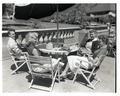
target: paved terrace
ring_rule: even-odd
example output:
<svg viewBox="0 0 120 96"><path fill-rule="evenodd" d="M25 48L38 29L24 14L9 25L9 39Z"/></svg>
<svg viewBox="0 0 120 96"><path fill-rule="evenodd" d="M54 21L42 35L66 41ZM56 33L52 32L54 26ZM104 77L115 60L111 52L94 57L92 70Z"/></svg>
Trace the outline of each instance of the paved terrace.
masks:
<svg viewBox="0 0 120 96"><path fill-rule="evenodd" d="M106 57L102 63L102 64L98 72L97 71L97 75L101 78L101 82L96 85L96 89L94 90L83 85L78 82L76 82L73 84L72 85L72 81L68 79L65 80L60 83L55 82L55 85L52 92L113 92L114 94L115 90L115 58L109 57L106 56ZM3 42L2 49L2 61L3 77L2 79L3 83L3 92L6 93L11 92L9 93L14 92L23 92L21 93L25 92L29 93L42 92L41 90L33 89L29 89L29 85L30 83L26 77L28 76L28 73L24 72L20 73L21 74L11 75L12 70L10 69L12 64L13 64L13 63L8 53L6 46L8 38L4 38L3 36L2 41Z"/></svg>

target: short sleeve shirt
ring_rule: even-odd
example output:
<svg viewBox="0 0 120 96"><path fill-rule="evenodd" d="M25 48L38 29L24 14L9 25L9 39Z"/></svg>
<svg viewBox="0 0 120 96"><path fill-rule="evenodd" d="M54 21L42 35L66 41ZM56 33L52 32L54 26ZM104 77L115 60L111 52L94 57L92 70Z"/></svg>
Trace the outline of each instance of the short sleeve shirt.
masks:
<svg viewBox="0 0 120 96"><path fill-rule="evenodd" d="M22 54L20 52L22 51L19 49L17 44L15 40L11 38L9 38L7 46L10 52L11 53L17 57L18 57Z"/></svg>

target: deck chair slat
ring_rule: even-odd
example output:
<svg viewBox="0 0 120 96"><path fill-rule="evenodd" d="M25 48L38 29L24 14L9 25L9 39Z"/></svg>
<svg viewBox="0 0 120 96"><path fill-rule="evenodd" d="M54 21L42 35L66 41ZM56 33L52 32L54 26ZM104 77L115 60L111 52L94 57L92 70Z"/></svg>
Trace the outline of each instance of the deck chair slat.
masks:
<svg viewBox="0 0 120 96"><path fill-rule="evenodd" d="M40 59L45 60L50 60L50 57L37 56L29 56L29 58L37 59L42 60Z"/></svg>
<svg viewBox="0 0 120 96"><path fill-rule="evenodd" d="M34 63L45 64L50 64L52 62L50 61L38 60L32 60L34 59L30 60L30 62Z"/></svg>
<svg viewBox="0 0 120 96"><path fill-rule="evenodd" d="M49 61L36 61L32 60L32 62L30 59L30 61L32 64L35 63L43 65L44 64L51 64L51 62Z"/></svg>
<svg viewBox="0 0 120 96"><path fill-rule="evenodd" d="M29 56L29 61L33 63L37 63L46 64L50 64L51 62L51 57L44 57L40 56L36 57L34 56Z"/></svg>
<svg viewBox="0 0 120 96"><path fill-rule="evenodd" d="M45 73L47 74L33 72L32 75L33 75L45 78L51 78L53 76L49 73Z"/></svg>

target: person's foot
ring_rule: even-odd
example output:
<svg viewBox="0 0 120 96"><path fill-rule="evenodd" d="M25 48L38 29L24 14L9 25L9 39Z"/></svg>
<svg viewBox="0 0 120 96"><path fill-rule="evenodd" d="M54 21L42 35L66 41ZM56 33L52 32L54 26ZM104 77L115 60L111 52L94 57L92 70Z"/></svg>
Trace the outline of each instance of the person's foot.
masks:
<svg viewBox="0 0 120 96"><path fill-rule="evenodd" d="M60 76L60 78L64 78L64 80L67 76L67 74L66 73L62 73Z"/></svg>
<svg viewBox="0 0 120 96"><path fill-rule="evenodd" d="M67 78L70 80L73 80L74 76L74 74L70 74Z"/></svg>

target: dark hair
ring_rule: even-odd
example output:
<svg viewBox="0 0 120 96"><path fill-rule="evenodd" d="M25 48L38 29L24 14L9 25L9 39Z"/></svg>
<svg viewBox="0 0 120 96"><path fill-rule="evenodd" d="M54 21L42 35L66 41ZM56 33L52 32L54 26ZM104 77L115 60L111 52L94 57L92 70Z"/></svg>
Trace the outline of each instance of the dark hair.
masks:
<svg viewBox="0 0 120 96"><path fill-rule="evenodd" d="M88 32L91 33L95 33L96 35L97 31L93 29L92 29Z"/></svg>
<svg viewBox="0 0 120 96"><path fill-rule="evenodd" d="M107 44L108 43L108 39L107 36L103 35L99 35L98 38L102 40L103 43Z"/></svg>
<svg viewBox="0 0 120 96"><path fill-rule="evenodd" d="M16 34L16 38L17 38L21 35L22 37L22 35L23 34L20 33Z"/></svg>
<svg viewBox="0 0 120 96"><path fill-rule="evenodd" d="M15 29L9 29L8 31L8 35L9 35L11 31L15 32Z"/></svg>

